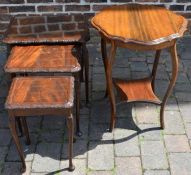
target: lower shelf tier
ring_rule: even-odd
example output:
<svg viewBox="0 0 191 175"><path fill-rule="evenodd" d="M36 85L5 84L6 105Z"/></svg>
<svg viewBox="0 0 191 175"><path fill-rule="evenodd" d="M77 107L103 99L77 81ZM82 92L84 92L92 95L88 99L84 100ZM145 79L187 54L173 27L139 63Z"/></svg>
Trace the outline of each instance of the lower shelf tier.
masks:
<svg viewBox="0 0 191 175"><path fill-rule="evenodd" d="M158 98L154 93L151 84L151 78L143 78L145 79L129 80L130 81L119 79L113 79L113 82L117 90L120 95L122 101L133 102L148 102L156 104L161 104L161 102Z"/></svg>

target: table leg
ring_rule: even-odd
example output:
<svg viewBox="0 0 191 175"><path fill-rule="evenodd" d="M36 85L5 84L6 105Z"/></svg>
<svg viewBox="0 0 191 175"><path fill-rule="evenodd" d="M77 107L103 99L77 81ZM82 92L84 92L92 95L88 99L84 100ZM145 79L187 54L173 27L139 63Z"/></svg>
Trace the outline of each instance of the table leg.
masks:
<svg viewBox="0 0 191 175"><path fill-rule="evenodd" d="M161 54L161 50L157 50L156 53L153 67L152 72L152 83L151 83L153 91L155 91L155 81L157 69L159 61L160 56Z"/></svg>
<svg viewBox="0 0 191 175"><path fill-rule="evenodd" d="M80 137L82 136L82 132L80 130L80 87L81 89L80 76L78 72L76 75L75 73L75 93L76 109L76 135Z"/></svg>
<svg viewBox="0 0 191 175"><path fill-rule="evenodd" d="M81 67L81 72L80 77L82 83L84 80L84 53L82 52L84 52L83 48L84 50L83 45L84 44L80 44L80 61L79 59Z"/></svg>
<svg viewBox="0 0 191 175"><path fill-rule="evenodd" d="M172 64L172 75L169 86L168 87L167 91L163 99L161 106L160 114L160 118L161 128L164 129L164 108L166 104L168 98L171 93L176 81L178 73L178 59L176 47L176 44L174 44L170 49L171 58Z"/></svg>
<svg viewBox="0 0 191 175"><path fill-rule="evenodd" d="M18 124L18 129L20 133L20 135L18 136L22 137L23 136L23 132L21 120L20 118L16 118L17 126Z"/></svg>
<svg viewBox="0 0 191 175"><path fill-rule="evenodd" d="M111 116L110 127L110 131L111 133L115 125L116 115L116 108L115 97L113 89L112 76L112 66L114 62L116 51L116 46L114 42L112 42L111 45L111 49L109 55L110 56L105 58L106 68L105 66L106 70L106 82L107 80L108 93L110 101L111 107Z"/></svg>
<svg viewBox="0 0 191 175"><path fill-rule="evenodd" d="M26 171L26 166L25 162L24 153L23 153L21 144L20 144L16 128L16 123L15 116L11 113L13 112L9 112L9 127L14 141L16 145L16 147L18 151L19 155L21 159L22 165L22 173Z"/></svg>
<svg viewBox="0 0 191 175"><path fill-rule="evenodd" d="M71 114L68 118L67 116L67 120L68 134L68 140L69 138L68 148L69 154L68 152L69 156L69 171L74 171L75 168L72 161L73 153L73 132L74 128L73 123L73 115Z"/></svg>
<svg viewBox="0 0 191 175"><path fill-rule="evenodd" d="M106 50L106 42L103 37L102 39L101 37L101 50L103 62L105 71L105 75L106 73L107 66L106 68L107 65L106 62L107 53ZM105 97L109 96L108 95L108 88L106 84Z"/></svg>
<svg viewBox="0 0 191 175"><path fill-rule="evenodd" d="M25 117L20 117L20 118L23 128L25 134L26 140L26 144L29 145L31 144L29 133L27 122Z"/></svg>
<svg viewBox="0 0 191 175"><path fill-rule="evenodd" d="M86 103L89 103L89 59L88 50L86 46L86 43L84 43L83 46L83 58L81 59L84 59L84 63L85 77L85 84L86 98Z"/></svg>

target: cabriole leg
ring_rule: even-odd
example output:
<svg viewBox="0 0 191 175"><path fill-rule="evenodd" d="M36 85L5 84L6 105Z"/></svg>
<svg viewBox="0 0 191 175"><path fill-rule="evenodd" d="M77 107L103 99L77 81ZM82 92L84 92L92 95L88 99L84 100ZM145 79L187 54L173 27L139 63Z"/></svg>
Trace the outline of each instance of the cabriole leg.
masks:
<svg viewBox="0 0 191 175"><path fill-rule="evenodd" d="M161 54L161 50L157 50L156 53L153 67L152 72L152 83L151 83L153 91L155 91L155 82L157 69L159 61L160 56Z"/></svg>
<svg viewBox="0 0 191 175"><path fill-rule="evenodd" d="M172 63L172 75L169 86L168 87L167 91L163 99L161 106L160 114L160 118L161 128L164 129L164 109L168 98L171 93L176 81L178 73L178 59L176 47L176 44L170 48L170 51Z"/></svg>
<svg viewBox="0 0 191 175"><path fill-rule="evenodd" d="M26 170L26 166L25 161L24 154L22 150L21 143L20 145L18 134L17 136L16 123L15 117L12 113L12 112L9 111L9 127L14 141L16 145L16 147L18 151L19 155L21 159L22 165L22 170L20 171L25 172Z"/></svg>
<svg viewBox="0 0 191 175"><path fill-rule="evenodd" d="M104 64L105 74L106 74L107 67L105 66L107 66L106 59L107 55L106 48L106 43L104 39L102 37L101 40L101 49L103 64ZM105 97L105 99L108 95L108 88L106 84Z"/></svg>
<svg viewBox="0 0 191 175"><path fill-rule="evenodd" d="M31 144L29 133L28 128L27 122L25 117L21 117L20 119L21 119L22 124L25 136L26 136L26 144L29 145Z"/></svg>
<svg viewBox="0 0 191 175"><path fill-rule="evenodd" d="M115 97L113 89L112 76L112 66L114 62L116 50L116 46L114 42L111 43L111 48L109 57L106 57L105 62L106 60L106 76L108 92L109 97L111 106L111 116L110 127L110 131L111 133L115 125L116 117L116 108Z"/></svg>

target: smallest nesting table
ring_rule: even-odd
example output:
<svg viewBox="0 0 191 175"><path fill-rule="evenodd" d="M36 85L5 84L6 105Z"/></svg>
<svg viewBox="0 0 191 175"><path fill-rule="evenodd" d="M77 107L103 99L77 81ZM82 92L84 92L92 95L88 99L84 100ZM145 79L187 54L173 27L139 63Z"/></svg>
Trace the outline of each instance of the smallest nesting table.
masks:
<svg viewBox="0 0 191 175"><path fill-rule="evenodd" d="M73 110L74 82L74 78L70 76L66 77L61 76L47 77L49 76L41 77L35 76L37 77L22 77L14 78L7 98L5 106L8 111L9 115L9 126L20 157L22 162L22 172L26 172L26 167L24 155L17 133L16 126L15 122L17 117L20 117L25 124L23 125L25 132L28 144L30 144L30 141L28 129L26 122L25 117L37 115L58 115L64 117L66 117L67 121L69 140L69 171L74 171L74 166L72 162L73 146L73 131L74 127L73 122Z"/></svg>
<svg viewBox="0 0 191 175"><path fill-rule="evenodd" d="M176 42L178 38L182 37L187 28L187 20L184 18L162 7L150 5L131 4L127 5L120 5L112 6L103 10L94 17L92 19L92 24L100 33L101 37L102 55L105 69L107 84L107 93L109 97L111 105L111 113L110 132L114 128L116 117L116 107L115 96L113 90L113 82L118 90L122 100L129 103L134 102L147 102L159 105L161 106L160 115L161 128L164 128L164 109L168 98L171 93L177 78L178 70L178 60L176 48ZM131 80L129 81L116 79L112 82L112 67L114 63L116 51L117 47L121 47L139 51L148 50L152 50L156 51L155 59L151 76L147 78L136 80ZM167 47L170 51L172 63L172 77L164 97L161 101L155 94L155 80L157 69L157 67L162 49L166 49ZM111 47L107 55L106 43L110 43Z"/></svg>

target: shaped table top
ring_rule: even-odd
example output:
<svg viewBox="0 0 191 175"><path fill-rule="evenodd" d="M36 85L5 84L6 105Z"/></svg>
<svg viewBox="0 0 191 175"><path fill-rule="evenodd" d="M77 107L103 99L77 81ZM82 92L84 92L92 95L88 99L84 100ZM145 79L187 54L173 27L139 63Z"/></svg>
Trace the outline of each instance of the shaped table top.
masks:
<svg viewBox="0 0 191 175"><path fill-rule="evenodd" d="M74 78L70 76L52 76L54 77L46 76L35 76L33 77L18 77L14 78L7 98L6 103L5 105L7 109L13 109L44 108L42 109L49 108L72 108L73 104L74 88Z"/></svg>
<svg viewBox="0 0 191 175"><path fill-rule="evenodd" d="M172 12L163 7L155 6L151 5L131 4L126 5L117 5L109 7L104 9L93 17L91 22L94 27L99 30L102 34L108 38L121 41L127 43L134 43L146 45L154 45L163 43L181 37L187 29L187 20L183 17Z"/></svg>
<svg viewBox="0 0 191 175"><path fill-rule="evenodd" d="M13 44L20 44L41 43L54 43L83 42L88 40L89 36L88 29L85 22L85 17L81 16L77 18L76 15L57 15L55 16L16 16L11 19L9 27L6 33L5 34L3 41L4 43Z"/></svg>

